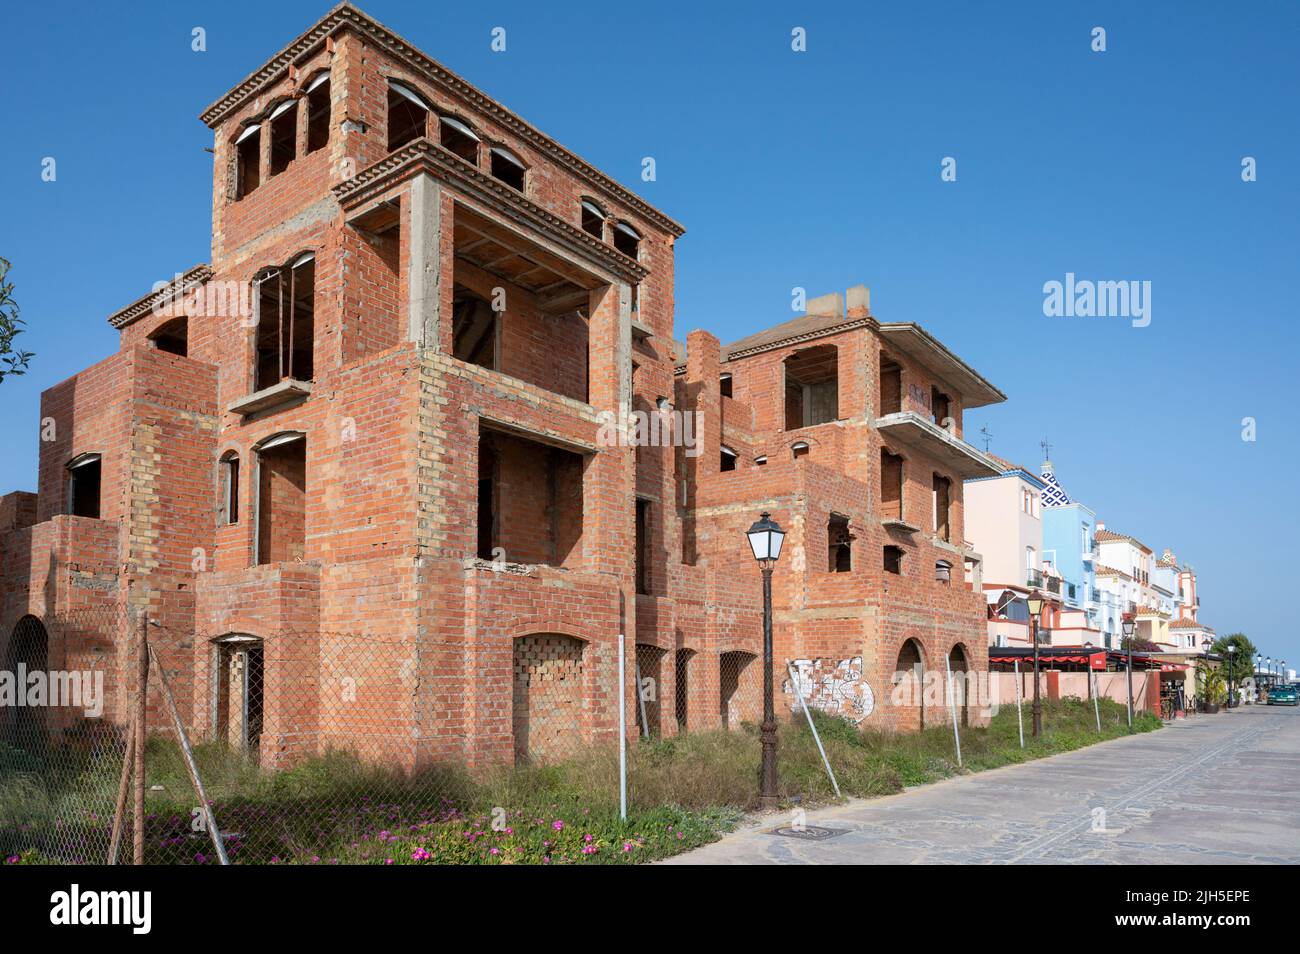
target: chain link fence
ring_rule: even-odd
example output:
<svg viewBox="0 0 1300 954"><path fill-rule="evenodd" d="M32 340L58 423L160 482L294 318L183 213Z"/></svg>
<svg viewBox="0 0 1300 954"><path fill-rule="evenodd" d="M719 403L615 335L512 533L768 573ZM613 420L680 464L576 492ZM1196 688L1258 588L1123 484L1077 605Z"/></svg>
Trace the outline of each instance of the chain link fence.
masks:
<svg viewBox="0 0 1300 954"><path fill-rule="evenodd" d="M103 864L110 857L119 802L125 797L123 770L131 750L129 728L130 688L121 677L135 662L134 654L113 635L121 630L121 620L115 608L95 608L50 615L44 620L29 614L18 619L4 644L0 714L0 853L10 862L29 854L54 862ZM128 819L118 833L118 842L130 845L135 835Z"/></svg>
<svg viewBox="0 0 1300 954"><path fill-rule="evenodd" d="M62 693L59 705L5 706L0 714L0 849L7 858L67 864L138 860L150 864L555 863L662 856L707 840L757 803L763 708L763 660L757 653L725 646L702 652L613 639L597 644L554 632L517 637L448 674L449 654L425 641L355 632L199 633L107 610L42 621L26 616L4 645L7 672L45 673ZM852 791L868 791L897 759L860 731L873 703L860 658L836 661L776 659L773 672L782 797L813 802L840 794L835 774L848 773ZM933 761L935 749L958 741L946 717L918 759ZM139 662L147 631L150 666L143 696Z"/></svg>

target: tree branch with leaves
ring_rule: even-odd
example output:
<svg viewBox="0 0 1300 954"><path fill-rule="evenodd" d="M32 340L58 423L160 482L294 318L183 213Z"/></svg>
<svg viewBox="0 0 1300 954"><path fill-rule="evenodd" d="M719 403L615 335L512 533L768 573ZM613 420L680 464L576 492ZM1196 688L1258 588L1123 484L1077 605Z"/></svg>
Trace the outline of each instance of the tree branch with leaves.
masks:
<svg viewBox="0 0 1300 954"><path fill-rule="evenodd" d="M23 375L27 369L30 360L35 354L13 346L13 339L21 333L25 323L19 316L19 307L12 296L14 285L8 279L8 273L12 263L0 257L0 382L7 375Z"/></svg>

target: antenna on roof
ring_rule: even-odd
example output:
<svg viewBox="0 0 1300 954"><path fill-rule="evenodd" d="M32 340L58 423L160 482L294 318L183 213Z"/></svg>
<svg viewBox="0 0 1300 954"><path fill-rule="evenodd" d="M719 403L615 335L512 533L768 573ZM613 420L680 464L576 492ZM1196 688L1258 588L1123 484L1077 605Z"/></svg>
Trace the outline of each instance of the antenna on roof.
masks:
<svg viewBox="0 0 1300 954"><path fill-rule="evenodd" d="M985 454L989 452L991 440L994 436L989 431L986 424L980 428L980 432L983 438L984 444L984 448Z"/></svg>
<svg viewBox="0 0 1300 954"><path fill-rule="evenodd" d="M1051 446L1045 437L1040 443L1040 447L1043 449L1044 461L1050 460L1050 450Z"/></svg>

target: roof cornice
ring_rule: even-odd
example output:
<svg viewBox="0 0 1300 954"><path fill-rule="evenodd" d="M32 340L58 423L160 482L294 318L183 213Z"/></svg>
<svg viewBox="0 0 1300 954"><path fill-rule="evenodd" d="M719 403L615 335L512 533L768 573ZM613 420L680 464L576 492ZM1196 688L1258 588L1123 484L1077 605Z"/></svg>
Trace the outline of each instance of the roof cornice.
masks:
<svg viewBox="0 0 1300 954"><path fill-rule="evenodd" d="M133 323L153 310L155 306L182 296L191 289L207 282L214 275L211 266L207 264L200 264L179 275L165 285L154 290L122 309L110 315L108 321L111 326L119 330Z"/></svg>
<svg viewBox="0 0 1300 954"><path fill-rule="evenodd" d="M327 38L345 29L351 29L421 77L444 91L464 98L542 153L678 238L685 232L684 227L637 196L482 92L352 5L343 2L201 113L200 119L212 129L233 112L287 74L289 66L315 54Z"/></svg>
<svg viewBox="0 0 1300 954"><path fill-rule="evenodd" d="M632 283L642 281L650 272L645 266L562 219L428 139L421 137L333 187L332 192L344 211L352 210L416 174L426 173L452 184L467 195L510 219L542 233L569 251L594 263L606 271Z"/></svg>
<svg viewBox="0 0 1300 954"><path fill-rule="evenodd" d="M724 354L720 363L725 363L769 351L775 350L797 344L862 328L875 328L879 323L870 315L847 320L831 326L797 334L735 351L724 348Z"/></svg>

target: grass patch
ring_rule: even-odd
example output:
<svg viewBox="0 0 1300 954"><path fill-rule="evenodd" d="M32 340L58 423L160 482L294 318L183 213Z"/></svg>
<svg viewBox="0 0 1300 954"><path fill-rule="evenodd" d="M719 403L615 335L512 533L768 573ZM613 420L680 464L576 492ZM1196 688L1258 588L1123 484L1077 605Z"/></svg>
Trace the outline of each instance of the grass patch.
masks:
<svg viewBox="0 0 1300 954"><path fill-rule="evenodd" d="M196 759L233 862L258 864L400 864L423 863L510 864L633 863L665 857L713 841L756 805L760 749L758 727L747 724L734 731L714 730L639 742L629 747L629 819L619 818L617 750L600 746L562 764L503 768L476 779L456 769L433 768L410 774L366 764L350 752L330 752L283 771L265 771L219 743L196 746ZM987 727L961 730L963 768L956 763L951 726L936 726L912 735L862 729L845 719L814 713L817 728L844 796L875 797L971 771L980 771L1067 751L1129 733L1123 705L1101 701L1102 732L1098 734L1091 701L1044 700L1044 735L1035 741L1028 733L1029 707L1025 707L1026 747L1019 747L1015 707L1003 707ZM21 769L0 774L0 848L12 861L102 861L120 761L101 759L76 771L51 774L14 756L7 761ZM167 739L152 738L147 749L147 783L162 788L147 797L146 860L151 863L214 863L211 841L193 825L194 799L179 749ZM800 718L779 727L781 796L789 803L817 804L835 797L811 732ZM1145 712L1135 720L1135 733L1159 728L1159 719Z"/></svg>

